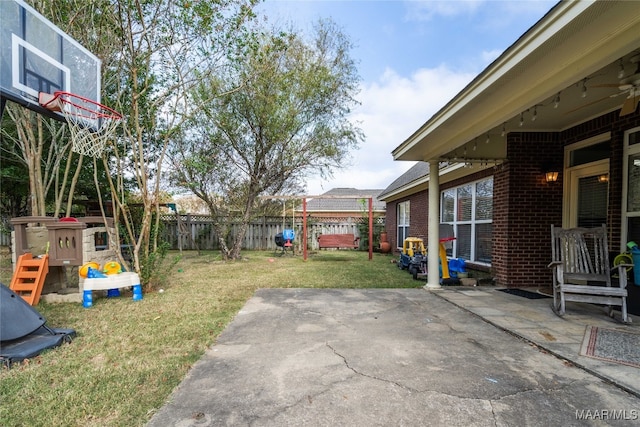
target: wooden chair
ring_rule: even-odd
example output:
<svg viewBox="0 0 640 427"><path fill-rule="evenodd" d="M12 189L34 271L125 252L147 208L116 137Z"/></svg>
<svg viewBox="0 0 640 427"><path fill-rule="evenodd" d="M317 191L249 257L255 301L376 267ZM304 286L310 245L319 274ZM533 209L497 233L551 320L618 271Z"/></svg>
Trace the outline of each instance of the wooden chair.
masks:
<svg viewBox="0 0 640 427"><path fill-rule="evenodd" d="M552 247L552 261L548 266L553 269L553 310L560 316L564 315L566 301L581 302L608 305L608 315L613 317L613 306L621 306L622 321L627 323L632 321L627 314L626 298L627 294L627 269L632 265L624 264L617 265L618 273L618 284L613 287L609 257L606 226L594 228L576 228L566 229L558 228L551 225Z"/></svg>

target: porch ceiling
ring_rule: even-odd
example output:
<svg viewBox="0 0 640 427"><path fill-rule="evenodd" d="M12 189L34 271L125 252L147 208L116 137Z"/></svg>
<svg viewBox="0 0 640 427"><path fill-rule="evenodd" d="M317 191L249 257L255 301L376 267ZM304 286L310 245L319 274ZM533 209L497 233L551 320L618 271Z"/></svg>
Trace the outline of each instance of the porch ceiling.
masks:
<svg viewBox="0 0 640 427"><path fill-rule="evenodd" d="M632 64L629 60L640 52L640 2L581 2L561 2L517 41L444 107L392 152L395 160L455 159L461 161L480 161L502 159L506 156L505 131L559 131L608 112L620 109L628 94L621 95L618 87L621 58L626 78L636 72L637 64Z"/></svg>

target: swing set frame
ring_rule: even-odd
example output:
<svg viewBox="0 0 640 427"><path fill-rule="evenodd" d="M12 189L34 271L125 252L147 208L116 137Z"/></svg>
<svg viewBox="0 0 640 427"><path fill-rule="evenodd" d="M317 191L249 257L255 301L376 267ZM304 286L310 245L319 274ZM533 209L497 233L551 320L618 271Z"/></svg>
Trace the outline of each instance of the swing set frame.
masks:
<svg viewBox="0 0 640 427"><path fill-rule="evenodd" d="M303 225L302 236L303 258L306 262L308 258L308 250L306 242L308 237L307 220L307 199L368 199L368 235L368 259L372 261L373 255L373 197L364 197L356 195L341 195L337 196L331 195L269 195L260 197L264 199L277 199L281 200L298 199L302 199L302 209ZM283 228L285 219L283 215Z"/></svg>

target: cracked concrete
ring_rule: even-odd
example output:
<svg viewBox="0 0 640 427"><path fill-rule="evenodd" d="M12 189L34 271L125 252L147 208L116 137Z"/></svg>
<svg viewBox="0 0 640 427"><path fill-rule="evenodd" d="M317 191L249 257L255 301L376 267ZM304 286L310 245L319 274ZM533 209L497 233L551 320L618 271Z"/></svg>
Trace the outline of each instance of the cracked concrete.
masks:
<svg viewBox="0 0 640 427"><path fill-rule="evenodd" d="M440 425L454 426L595 425L631 425L628 420L577 420L576 410L638 410L638 398L490 324L430 292L420 289L381 289L347 290L325 289L263 289L255 294L173 393L168 402L151 419L148 426L411 426Z"/></svg>

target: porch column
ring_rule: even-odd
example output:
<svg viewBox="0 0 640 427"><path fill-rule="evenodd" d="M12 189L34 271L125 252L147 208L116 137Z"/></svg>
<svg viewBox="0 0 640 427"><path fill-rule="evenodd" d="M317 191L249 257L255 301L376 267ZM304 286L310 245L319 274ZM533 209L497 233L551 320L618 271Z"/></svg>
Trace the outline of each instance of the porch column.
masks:
<svg viewBox="0 0 640 427"><path fill-rule="evenodd" d="M428 278L425 289L436 289L440 288L439 260L439 162L436 160L429 160L428 209L428 258L427 262Z"/></svg>

